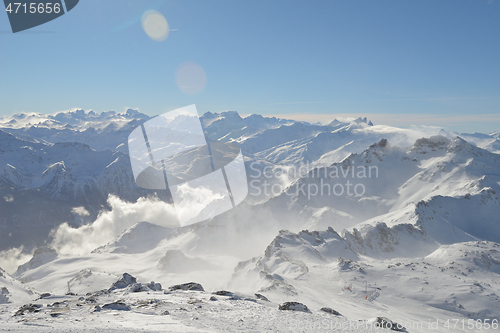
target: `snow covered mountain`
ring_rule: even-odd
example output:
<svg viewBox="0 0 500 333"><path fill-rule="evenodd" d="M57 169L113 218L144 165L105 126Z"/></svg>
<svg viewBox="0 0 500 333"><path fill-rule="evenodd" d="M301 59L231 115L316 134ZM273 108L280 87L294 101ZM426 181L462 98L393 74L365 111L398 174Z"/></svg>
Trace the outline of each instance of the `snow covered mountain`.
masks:
<svg viewBox="0 0 500 333"><path fill-rule="evenodd" d="M116 313L125 322L134 317L144 323L144 315L154 316L154 323L170 322L174 330L228 329L215 318L230 310L242 317L241 330L289 331L297 319L312 325L321 319L384 324L391 320L404 324L408 332L432 332L428 318L444 323L451 318L498 322L500 286L497 281L500 273L500 159L497 134L459 134L436 129L403 129L373 124L365 117L346 122L336 120L324 125L251 115L243 118L235 112L207 113L200 118L208 141L238 142L245 157L250 194L240 206L207 221L182 228L166 228L163 223L174 211L165 192L141 190L134 184L125 140L134 127L151 118L134 110L99 114L77 110L53 115L16 115L0 121L0 198L0 242L2 249L23 246L32 253L32 259L20 265L12 277L0 270L0 286L10 290L0 293L0 298L11 302L0 307L0 316L14 329L21 329L9 315L13 303L30 321L62 316L51 324L64 329L64 318L83 320L90 312L101 325ZM51 294L36 301L49 309L27 306L45 293ZM155 287L157 282L175 287L165 293ZM169 320L160 316L169 311Z"/></svg>
<svg viewBox="0 0 500 333"><path fill-rule="evenodd" d="M35 294L32 289L26 286L20 282L13 278L0 267L0 305L12 303L16 304L30 302L34 295Z"/></svg>
<svg viewBox="0 0 500 333"><path fill-rule="evenodd" d="M0 226L5 232L0 233L0 251L10 247L23 245L28 247L34 244L39 245L48 235L51 229L63 222L70 222L75 225L95 219L100 211L107 206L108 195L114 194L125 200L134 201L143 196L156 195L145 191L136 186L130 168L130 161L128 155L117 151L97 151L82 143L72 142L46 143L36 139L26 140L0 130L0 210ZM30 209L25 209L28 202Z"/></svg>

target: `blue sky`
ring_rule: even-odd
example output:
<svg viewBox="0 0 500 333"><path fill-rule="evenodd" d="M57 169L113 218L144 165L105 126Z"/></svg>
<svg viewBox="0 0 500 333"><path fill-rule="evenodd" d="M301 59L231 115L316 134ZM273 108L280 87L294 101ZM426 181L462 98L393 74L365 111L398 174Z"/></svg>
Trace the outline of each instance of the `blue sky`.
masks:
<svg viewBox="0 0 500 333"><path fill-rule="evenodd" d="M242 114L254 113L323 121L339 115L362 115L379 122L401 126L414 124L443 126L456 131L499 131L500 125L500 0L490 0L396 0L279 1L157 0L82 0L71 12L51 22L24 32L12 34L6 13L0 13L0 117L20 112L52 113L75 108L122 111L127 107L139 108L142 112L152 115L195 103L200 113L208 111L236 110ZM176 84L176 69L186 61L195 62L206 72L207 82L204 90L194 95L185 94ZM167 39L159 42L148 37L141 25L141 16L150 8L159 11L167 20L171 30Z"/></svg>

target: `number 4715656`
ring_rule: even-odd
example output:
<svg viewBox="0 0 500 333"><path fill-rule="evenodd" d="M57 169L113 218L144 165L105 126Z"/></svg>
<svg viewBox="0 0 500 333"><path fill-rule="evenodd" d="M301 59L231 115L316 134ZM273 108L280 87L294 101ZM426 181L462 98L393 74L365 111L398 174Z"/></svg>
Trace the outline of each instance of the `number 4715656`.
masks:
<svg viewBox="0 0 500 333"><path fill-rule="evenodd" d="M9 3L7 7L6 6L6 11L10 14L14 12L14 14L21 13L29 13L33 14L38 13L40 14L45 13L49 14L52 13L60 13L61 9L60 3L29 3L29 8L27 3Z"/></svg>

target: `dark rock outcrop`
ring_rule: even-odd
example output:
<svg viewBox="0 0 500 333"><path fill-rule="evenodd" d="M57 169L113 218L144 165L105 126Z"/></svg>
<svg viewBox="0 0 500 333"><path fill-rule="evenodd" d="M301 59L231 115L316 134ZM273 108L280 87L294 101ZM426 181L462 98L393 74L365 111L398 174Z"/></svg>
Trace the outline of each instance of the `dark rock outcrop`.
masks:
<svg viewBox="0 0 500 333"><path fill-rule="evenodd" d="M129 285L136 284L137 281L136 278L127 273L124 273L122 278L115 282L109 289L109 291L112 291L118 289L122 289L128 287Z"/></svg>
<svg viewBox="0 0 500 333"><path fill-rule="evenodd" d="M102 306L102 309L112 310L127 311L131 310L131 307L126 304L123 300L120 300L115 302L106 304Z"/></svg>
<svg viewBox="0 0 500 333"><path fill-rule="evenodd" d="M20 307L18 311L13 315L16 316L24 315L26 311L30 313L35 313L40 312L40 310L42 307L42 305L38 304L28 304Z"/></svg>
<svg viewBox="0 0 500 333"><path fill-rule="evenodd" d="M403 332L407 332L406 328L399 324L385 317L377 317L375 325L376 327L390 329L394 331Z"/></svg>
<svg viewBox="0 0 500 333"><path fill-rule="evenodd" d="M333 315L340 316L341 314L337 311L331 308L327 307L324 307L319 310Z"/></svg>
<svg viewBox="0 0 500 333"><path fill-rule="evenodd" d="M257 293L254 295L258 298L257 299L269 302L269 299L263 295L258 293Z"/></svg>
<svg viewBox="0 0 500 333"><path fill-rule="evenodd" d="M169 290L173 291L176 290L195 291L204 291L204 289L201 284L193 282L188 282L190 283L187 283L176 285L169 287Z"/></svg>
<svg viewBox="0 0 500 333"><path fill-rule="evenodd" d="M229 291L223 290L219 291L213 292L214 295L223 296L233 296L233 293Z"/></svg>
<svg viewBox="0 0 500 333"><path fill-rule="evenodd" d="M303 304L298 302L285 302L280 305L279 306L279 310L299 311L308 313L312 313L311 312L306 305Z"/></svg>

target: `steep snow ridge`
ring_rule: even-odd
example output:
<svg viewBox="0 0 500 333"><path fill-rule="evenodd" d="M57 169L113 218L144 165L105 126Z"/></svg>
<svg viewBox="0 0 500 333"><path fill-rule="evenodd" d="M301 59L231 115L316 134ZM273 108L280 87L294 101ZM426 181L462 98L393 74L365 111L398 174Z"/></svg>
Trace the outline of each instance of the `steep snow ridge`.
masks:
<svg viewBox="0 0 500 333"><path fill-rule="evenodd" d="M457 265L462 266L471 270L474 266L476 270L480 270L500 274L500 243L483 241L479 242L466 242L459 244L444 245L434 252L428 255L426 258L442 265Z"/></svg>
<svg viewBox="0 0 500 333"><path fill-rule="evenodd" d="M429 316L428 312L430 308L435 318L448 318L452 317L480 319L498 319L498 307L500 286L496 281L500 272L500 247L499 243L475 241L439 246L426 256L420 256L416 252L409 258L398 257L386 260L376 260L363 256L346 259L339 250L334 248L327 263L299 249L304 244L312 244L320 232L303 232L295 234L283 231L268 247L263 255L241 263L236 267L230 287L249 292L263 292L274 300L287 301L295 300L313 307L330 306L348 317L352 314L360 318L386 314L396 321L426 321ZM349 239L343 245L349 250ZM412 243L405 245L413 248Z"/></svg>
<svg viewBox="0 0 500 333"><path fill-rule="evenodd" d="M399 197L398 190L407 180L420 170L417 161L409 158L405 152L397 147L391 148L386 139L372 145L360 154L352 154L339 163L335 163L327 167L314 168L288 187L284 193L268 201L266 205L270 207L283 207L283 211L290 210L290 216L302 215L308 221L307 212L314 214L314 210L309 209L303 210L307 207L318 209L331 208L337 211L337 219L330 222L332 227L339 231L356 223L388 212L395 200ZM355 185L357 192L364 195L356 196L354 191Z"/></svg>
<svg viewBox="0 0 500 333"><path fill-rule="evenodd" d="M476 182L484 176L494 179L500 180L500 174L497 166L500 165L500 156L469 144L462 139L457 137L450 141L446 146L439 144L424 145L423 151L413 148L409 152L409 158L419 159L421 171L407 181L400 190L401 199L394 205L394 209L398 209L404 207L408 201L415 202L422 200L427 200L436 195L449 196L462 196L468 193L475 193L470 184ZM441 140L441 144L444 138L436 138L433 140Z"/></svg>
<svg viewBox="0 0 500 333"><path fill-rule="evenodd" d="M380 259L402 257L424 256L434 251L443 244L477 240L474 236L468 234L449 221L438 216L434 218L427 218L428 214L422 213L422 207L430 207L423 201L416 206L411 204L404 210L388 213L368 220L356 226L343 231L342 235L355 252L371 257Z"/></svg>
<svg viewBox="0 0 500 333"><path fill-rule="evenodd" d="M354 122L350 123L345 123L339 122L334 126L327 126L313 125L305 123L296 123L292 125L266 131L254 138L250 138L241 143L244 151L255 154L257 158L275 163L288 164L294 166L298 166L305 163L317 164L318 160L324 159L323 163L329 164L340 161L346 156L354 152L361 152L369 145L383 138L383 134L368 135L363 131L369 126L363 122L359 123ZM333 156L332 151L337 151ZM390 132L385 134L390 136Z"/></svg>
<svg viewBox="0 0 500 333"><path fill-rule="evenodd" d="M490 188L483 188L479 193L471 195L466 195L462 197L453 197L436 196L426 202L420 202L416 209L416 213L419 217L419 224L430 232L430 229L440 224L447 223L465 232L470 236L489 241L500 242L500 225L495 217L500 215L500 201L497 192ZM432 232L434 238L444 244L451 243L451 240L446 240L445 234L437 231ZM497 185L497 191L500 190Z"/></svg>
<svg viewBox="0 0 500 333"><path fill-rule="evenodd" d="M93 253L109 252L114 253L142 253L156 248L160 241L168 237L171 232L171 229L159 226L158 225L143 221L136 224L122 233L115 241L102 247L95 249Z"/></svg>
<svg viewBox="0 0 500 333"><path fill-rule="evenodd" d="M436 137L431 139L419 140L409 152L411 157L427 156L431 159L420 162L425 168L401 187L400 192L401 197L396 203L390 213L370 219L345 234L356 247L359 252L376 257L411 256L411 251L416 250L418 255L425 255L441 245L480 239L500 242L500 226L494 216L500 215L500 202L497 194L500 189L498 182L498 171L495 167L500 161L497 155L475 147L458 138L450 141L442 137ZM413 206L413 200L419 197L424 199Z"/></svg>
<svg viewBox="0 0 500 333"><path fill-rule="evenodd" d="M58 256L57 252L53 248L47 247L43 247L36 249L34 253L32 258L26 263L18 267L17 271L14 274L15 278L19 276L23 273L29 270L35 269L56 259Z"/></svg>
<svg viewBox="0 0 500 333"><path fill-rule="evenodd" d="M42 186L48 182L54 174L71 174L72 176L81 180L89 180L101 175L104 169L117 158L126 155L119 153L114 153L110 151L95 151L85 144L73 142L58 143L51 145L29 142L12 137L10 144L1 146L12 148L7 150L0 151L1 160L0 164L0 168L4 169L3 177L9 179L9 170L16 169L16 173L21 175L12 179L18 186L29 188L37 188Z"/></svg>
<svg viewBox="0 0 500 333"><path fill-rule="evenodd" d="M262 117L264 116L254 114L243 118L235 111L224 111L226 112L216 113L206 112L200 119L204 130L209 141L235 141L240 142L246 139L246 138L254 136L268 129L276 128L285 125L289 125L294 123L294 121L282 119L278 119L274 117Z"/></svg>
<svg viewBox="0 0 500 333"><path fill-rule="evenodd" d="M377 258L390 258L400 256L427 255L443 244L481 239L496 241L500 239L500 226L493 217L500 214L498 196L500 179L498 175L499 156L471 145L459 138L449 139L442 135L418 140L406 151L397 147L391 147L386 139L372 145L360 154L352 154L340 163L336 163L326 168L316 168L297 180L282 194L257 207L275 213L275 220L295 221L286 228L295 231L302 226L331 226L339 231L365 221L343 234L356 252ZM362 196L321 193L318 189L336 186L347 181L362 183L366 191ZM366 170L376 166L377 177L357 178L358 168ZM347 170L345 179L341 173Z"/></svg>
<svg viewBox="0 0 500 333"><path fill-rule="evenodd" d="M264 255L247 261L240 262L235 269L231 285L236 285L246 291L259 291L280 290L286 293L295 294L295 290L291 285L291 281L299 279L308 273L310 265L323 265L337 260L338 257L348 258L354 260L358 259L357 254L352 251L347 244L333 229L329 229L322 232L315 231L311 232L304 230L296 234L283 229L266 249Z"/></svg>
<svg viewBox="0 0 500 333"><path fill-rule="evenodd" d="M476 145L477 146L495 153L500 154L500 132L495 132L490 134L476 133L460 133L460 137L464 138L466 141Z"/></svg>
<svg viewBox="0 0 500 333"><path fill-rule="evenodd" d="M485 188L478 193L473 195L468 194L462 197L451 197L435 196L428 200L419 202L416 206L410 205L406 209L393 212L368 220L347 231L342 234L356 252L377 258L410 257L417 255L424 256L437 249L440 245L457 243L481 239L500 242L500 226L494 216L500 215L500 208L498 197L492 189Z"/></svg>
<svg viewBox="0 0 500 333"><path fill-rule="evenodd" d="M400 148L403 143L403 153L405 145L412 146L408 138L416 136L416 131L403 131L385 128L379 131L369 131L365 129L376 127L356 123L344 124L340 123L339 128L332 131L319 132L313 136L299 139L256 153L247 163L250 167L250 177L255 178L265 170L271 168L271 174L276 173L284 174L288 176L275 179L268 176L266 180L270 185L279 184L285 188L299 178L296 171L304 169L310 170L314 168L328 167L335 163L339 163L353 153L360 154L369 146L384 139L391 143L396 142ZM386 170L395 170L396 166L392 168L388 162L382 167ZM260 198L259 191L251 187L252 195ZM401 171L390 173L393 177ZM407 154L401 158L410 159ZM393 190L389 185L389 190Z"/></svg>
<svg viewBox="0 0 500 333"><path fill-rule="evenodd" d="M3 304L12 303L17 305L22 304L29 302L35 298L35 292L30 288L13 278L8 274L0 267L0 305Z"/></svg>
<svg viewBox="0 0 500 333"><path fill-rule="evenodd" d="M298 215L299 220L303 221L303 225L302 227L308 230L324 230L334 225L337 230L342 230L362 222L362 221L347 213L331 207L326 206L322 208L317 208L306 206Z"/></svg>
<svg viewBox="0 0 500 333"><path fill-rule="evenodd" d="M279 149L280 147L288 142L294 143L293 142L307 139L324 131L331 131L331 127L325 126L311 125L307 123L296 122L292 124L286 124L279 127L265 130L261 133L258 133L248 138L243 141L239 142L243 150L248 154L252 154L274 148Z"/></svg>

